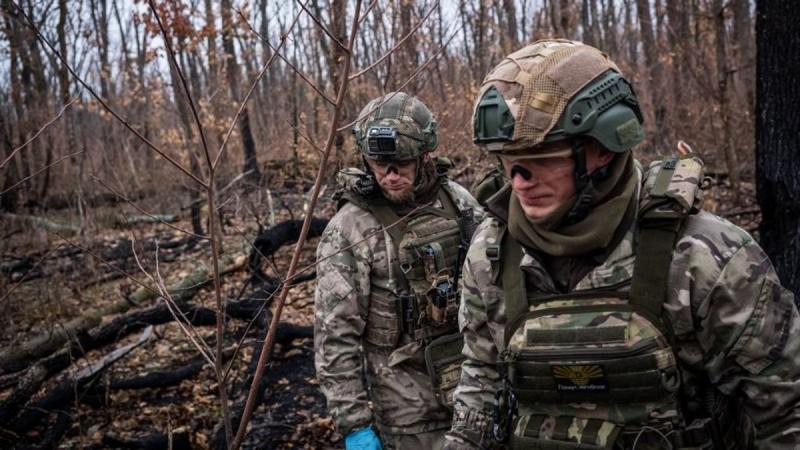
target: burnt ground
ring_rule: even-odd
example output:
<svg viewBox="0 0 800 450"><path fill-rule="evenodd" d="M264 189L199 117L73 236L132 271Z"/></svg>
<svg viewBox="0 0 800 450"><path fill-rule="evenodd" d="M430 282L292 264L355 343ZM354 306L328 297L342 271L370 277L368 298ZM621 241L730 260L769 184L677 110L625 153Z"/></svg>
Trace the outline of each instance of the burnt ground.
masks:
<svg viewBox="0 0 800 450"><path fill-rule="evenodd" d="M324 397L320 391L315 376L313 357L313 341L306 340L281 351L281 356L270 369L270 376L274 381L268 390L269 405L260 407L254 418L244 447L255 449L270 449L307 448L312 449L341 448L341 437L333 431L333 422L326 414Z"/></svg>

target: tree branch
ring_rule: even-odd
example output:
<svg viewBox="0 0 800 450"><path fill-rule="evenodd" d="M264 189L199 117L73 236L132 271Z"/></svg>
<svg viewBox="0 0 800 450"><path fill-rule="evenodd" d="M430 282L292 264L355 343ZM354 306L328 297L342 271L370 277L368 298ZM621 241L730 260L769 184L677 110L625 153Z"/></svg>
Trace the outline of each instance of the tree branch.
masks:
<svg viewBox="0 0 800 450"><path fill-rule="evenodd" d="M436 9L439 4L439 0L437 0L431 7L427 14L399 41L388 51L384 55L364 69L350 76L351 81L360 77L368 72L397 50L401 46L409 39Z"/></svg>
<svg viewBox="0 0 800 450"><path fill-rule="evenodd" d="M207 163L211 167L210 151L205 134L204 128L200 120L193 97L187 83L173 50L171 40L164 26L152 0L147 1L161 31L169 57L170 61L173 65L184 89L194 119L197 126Z"/></svg>
<svg viewBox="0 0 800 450"><path fill-rule="evenodd" d="M273 52L273 53L278 55L292 70L327 102L331 105L335 106L334 100L329 97L318 87L303 73L274 47L269 40L256 31L245 17L241 10L237 9L236 11L251 31L253 33L263 42L267 44Z"/></svg>
<svg viewBox="0 0 800 450"><path fill-rule="evenodd" d="M76 97L68 103L62 107L55 117L54 117L40 128L30 139L18 147L14 149L11 153L0 165L0 169L4 168L9 161L15 156L15 154L38 138L39 135L55 122L62 116L66 109L76 102L80 97Z"/></svg>
<svg viewBox="0 0 800 450"><path fill-rule="evenodd" d="M135 129L100 97L74 70L71 66L64 58L41 33L32 20L19 6L15 5L30 27L36 35L38 40L44 44L61 62L75 79L90 92L90 93L100 104L107 111L145 144L179 170L205 188L207 183L202 180L175 160Z"/></svg>
<svg viewBox="0 0 800 450"><path fill-rule="evenodd" d="M272 64L275 58L276 53L275 51L264 65L253 83L245 97L242 101L237 112L234 117L226 134L222 142L212 165L212 171L216 169L220 161L227 143L239 118L243 112L244 108L256 87ZM282 48L288 37L288 32L292 30L296 24L300 16L300 12L298 11L293 20L288 30L281 37L281 41L278 47L278 49Z"/></svg>
<svg viewBox="0 0 800 450"><path fill-rule="evenodd" d="M347 51L342 62L342 74L336 100L336 106L332 117L324 154L322 156L301 232L293 253L286 279L293 279L298 265L301 251L306 241L313 216L312 212L316 205L324 176L327 169L327 161L337 134L337 124L343 109L344 102L349 80L348 75L350 70L352 51L358 29L358 19L362 0L356 0ZM238 450L244 437L246 429L254 408L259 385L263 376L268 356L274 343L277 328L288 293L290 287L290 283L284 283L281 290L258 362L241 421L237 430L236 436L231 446L232 450Z"/></svg>

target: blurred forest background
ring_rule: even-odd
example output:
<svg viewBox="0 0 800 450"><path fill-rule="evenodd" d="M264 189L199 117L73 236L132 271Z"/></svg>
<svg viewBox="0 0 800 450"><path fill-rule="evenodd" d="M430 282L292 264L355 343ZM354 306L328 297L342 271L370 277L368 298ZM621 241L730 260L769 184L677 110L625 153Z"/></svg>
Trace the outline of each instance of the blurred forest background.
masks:
<svg viewBox="0 0 800 450"><path fill-rule="evenodd" d="M756 74L755 3L748 0L183 0L0 0L0 384L0 446L22 448L78 447L83 448L317 448L341 446L314 380L312 338L315 240L332 214L333 176L337 169L358 163L349 130L363 104L384 92L403 90L421 98L438 116L440 153L457 163L450 175L468 187L495 162L473 147L471 117L474 98L482 78L504 55L536 39L556 37L580 40L606 51L635 86L645 117L647 140L635 150L643 162L675 153L678 140L686 141L705 161L709 183L705 207L756 233L761 217L756 201Z"/></svg>
<svg viewBox="0 0 800 450"><path fill-rule="evenodd" d="M442 153L464 163L483 160L471 143L471 112L476 90L488 70L522 44L550 36L576 39L605 50L634 83L645 113L648 139L637 151L644 159L674 153L677 140L685 140L704 157L711 171L737 179L753 180L755 77L754 5L748 0L518 0L466 1L401 0L376 2L365 16L355 43L352 74L367 68L392 48L399 47L369 71L351 81L344 103L343 123L350 122L369 99L388 91L403 89L422 98L438 116ZM354 2L341 0L219 2L195 0L156 2L212 148L218 147L239 104L262 67L285 37L283 48L253 92L240 128L235 129L220 176L225 180L249 170L249 179L278 184L287 177L312 178L319 155L313 144L323 141L336 91L337 63L345 51L311 18L311 14L341 43L345 42ZM90 209L78 206L109 193L90 178L94 174L128 196L159 192L164 200L185 202L191 187L93 99L35 34L11 0L3 0L0 87L0 135L4 158L32 137L66 105L62 116L8 163L2 174L2 204L5 211L28 207L73 209L87 227L97 220ZM21 0L24 12L77 73L133 127L188 167L200 160L199 139L177 75L170 70L163 37L146 3L114 0L44 1ZM331 156L338 167L354 160L350 135L343 132ZM10 186L66 156L64 160L7 192ZM308 9L292 28L290 23L301 8ZM461 166L470 182L474 166Z"/></svg>

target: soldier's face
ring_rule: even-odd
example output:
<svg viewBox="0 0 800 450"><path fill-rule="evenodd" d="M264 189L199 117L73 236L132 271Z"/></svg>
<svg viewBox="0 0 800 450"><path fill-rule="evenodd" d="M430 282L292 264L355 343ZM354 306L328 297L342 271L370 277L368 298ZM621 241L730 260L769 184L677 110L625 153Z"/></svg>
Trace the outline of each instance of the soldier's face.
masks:
<svg viewBox="0 0 800 450"><path fill-rule="evenodd" d="M379 185L386 198L395 203L404 203L413 200L414 191L414 187L416 179L417 159L413 159L401 161L385 161L368 158L367 161L374 174Z"/></svg>
<svg viewBox="0 0 800 450"><path fill-rule="evenodd" d="M572 200L576 193L576 188L574 174L575 163L571 157L554 157L523 159L512 161L501 157L506 176L510 179L513 192L517 197L526 216L533 221L544 219L565 203ZM586 150L587 169L589 173L606 164L613 158L613 154L594 146L588 146ZM555 153L564 149L569 150L569 144L562 142L558 142L543 148L541 153Z"/></svg>

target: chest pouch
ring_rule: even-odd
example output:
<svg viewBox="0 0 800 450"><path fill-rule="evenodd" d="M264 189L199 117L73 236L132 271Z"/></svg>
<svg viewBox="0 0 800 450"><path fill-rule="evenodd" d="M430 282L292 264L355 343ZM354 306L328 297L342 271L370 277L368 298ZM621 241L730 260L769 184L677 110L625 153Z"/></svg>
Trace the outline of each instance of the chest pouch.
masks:
<svg viewBox="0 0 800 450"><path fill-rule="evenodd" d="M457 276L461 242L461 233L457 219L440 215L426 214L409 221L406 232L399 244L398 253L399 266L408 284L411 308L415 313L409 328L414 329L415 338L428 339L455 327L458 304Z"/></svg>
<svg viewBox="0 0 800 450"><path fill-rule="evenodd" d="M676 393L680 384L674 353L660 329L631 306L623 295L617 293L572 294L535 303L506 328L507 348L500 356L499 368L509 392L502 394L516 398L519 412L514 418L515 411L504 411L512 448L562 449L581 448L624 448L632 430L659 430L638 437L642 445L660 440L662 435L667 436L678 418ZM673 447L674 442L662 442L665 448Z"/></svg>

